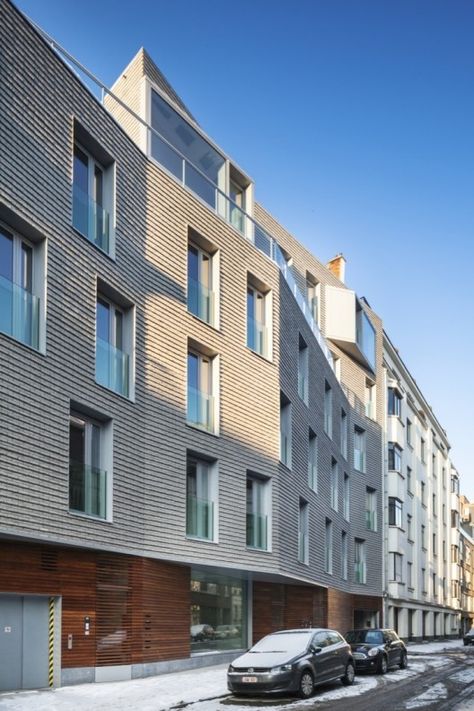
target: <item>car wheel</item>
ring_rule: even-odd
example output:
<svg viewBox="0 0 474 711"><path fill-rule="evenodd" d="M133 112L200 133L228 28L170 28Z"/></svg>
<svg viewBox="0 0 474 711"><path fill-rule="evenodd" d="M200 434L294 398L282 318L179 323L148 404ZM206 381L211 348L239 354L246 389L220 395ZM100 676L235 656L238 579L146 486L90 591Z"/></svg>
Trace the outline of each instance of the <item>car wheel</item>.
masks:
<svg viewBox="0 0 474 711"><path fill-rule="evenodd" d="M377 671L380 674L386 674L386 673L388 669L387 657L383 654L382 656L379 663Z"/></svg>
<svg viewBox="0 0 474 711"><path fill-rule="evenodd" d="M399 668L402 669L406 669L407 667L407 654L404 650L401 654L399 665Z"/></svg>
<svg viewBox="0 0 474 711"><path fill-rule="evenodd" d="M343 677L341 677L341 680L342 684L348 686L354 684L355 670L354 666L352 662L348 662L346 666L345 672Z"/></svg>
<svg viewBox="0 0 474 711"><path fill-rule="evenodd" d="M298 695L302 698L310 698L314 691L314 681L312 673L308 670L304 670L301 675L299 685L298 691Z"/></svg>

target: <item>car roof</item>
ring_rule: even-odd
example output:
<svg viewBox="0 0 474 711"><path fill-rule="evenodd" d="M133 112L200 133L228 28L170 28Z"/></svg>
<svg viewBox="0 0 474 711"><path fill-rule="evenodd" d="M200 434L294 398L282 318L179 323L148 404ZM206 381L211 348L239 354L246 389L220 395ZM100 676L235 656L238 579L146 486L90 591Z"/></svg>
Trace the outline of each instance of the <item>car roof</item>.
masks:
<svg viewBox="0 0 474 711"><path fill-rule="evenodd" d="M320 632L336 632L339 634L336 630L325 628L298 628L294 629L281 630L271 633L266 636L292 633L296 634L297 633L304 634Z"/></svg>

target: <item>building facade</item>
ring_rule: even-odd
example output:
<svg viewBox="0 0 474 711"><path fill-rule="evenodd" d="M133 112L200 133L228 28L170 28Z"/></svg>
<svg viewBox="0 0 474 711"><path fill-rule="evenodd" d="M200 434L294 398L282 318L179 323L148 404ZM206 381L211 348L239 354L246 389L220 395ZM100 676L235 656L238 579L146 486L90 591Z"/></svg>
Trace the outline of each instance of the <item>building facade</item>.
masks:
<svg viewBox="0 0 474 711"><path fill-rule="evenodd" d="M470 630L474 625L474 515L474 507L465 496L460 495L460 535L459 558L459 587L461 619L461 633L464 634Z"/></svg>
<svg viewBox="0 0 474 711"><path fill-rule="evenodd" d="M384 503L385 541L385 584L384 588L386 625L395 628L405 639L419 639L433 637L457 636L459 632L460 601L459 572L459 487L458 474L451 464L447 436L388 336L384 333L385 405L385 498Z"/></svg>
<svg viewBox="0 0 474 711"><path fill-rule="evenodd" d="M267 632L287 627L328 626L341 630L382 623L384 369L382 324L368 304L345 285L342 256L324 266L255 201L253 181L205 134L143 49L138 53L101 104L50 43L8 0L0 0L0 30L2 37L0 208L0 478L3 512L0 524L0 628L11 630L0 637L0 652L8 662L0 668L0 689L129 678L229 659Z"/></svg>

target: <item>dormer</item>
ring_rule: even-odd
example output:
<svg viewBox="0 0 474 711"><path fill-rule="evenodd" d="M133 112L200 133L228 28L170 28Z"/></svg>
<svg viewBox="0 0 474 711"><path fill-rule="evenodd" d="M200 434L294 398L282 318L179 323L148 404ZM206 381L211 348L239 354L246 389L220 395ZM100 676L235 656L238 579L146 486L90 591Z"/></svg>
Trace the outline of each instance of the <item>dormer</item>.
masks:
<svg viewBox="0 0 474 711"><path fill-rule="evenodd" d="M354 291L342 287L326 286L325 290L326 298L326 337L330 339L349 355L364 366L374 372L376 367L375 348L375 342L376 332L360 301Z"/></svg>

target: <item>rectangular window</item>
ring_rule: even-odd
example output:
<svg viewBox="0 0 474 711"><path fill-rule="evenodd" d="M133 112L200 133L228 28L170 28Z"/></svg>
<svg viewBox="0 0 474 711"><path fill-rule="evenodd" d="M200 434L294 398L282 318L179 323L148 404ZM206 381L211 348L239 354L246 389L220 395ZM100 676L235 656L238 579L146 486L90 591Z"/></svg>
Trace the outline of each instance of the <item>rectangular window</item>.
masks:
<svg viewBox="0 0 474 711"><path fill-rule="evenodd" d="M408 541L413 542L412 518L411 514L407 514L407 535Z"/></svg>
<svg viewBox="0 0 474 711"><path fill-rule="evenodd" d="M216 433L217 427L215 385L216 376L214 372L215 368L215 359L191 349L188 353L187 392L187 423L212 433Z"/></svg>
<svg viewBox="0 0 474 711"><path fill-rule="evenodd" d="M338 466L337 462L333 458L331 469L331 478L330 482L331 488L330 487L331 501L331 506L336 512L338 509L338 502L339 490L338 481L339 477Z"/></svg>
<svg viewBox="0 0 474 711"><path fill-rule="evenodd" d="M324 429L327 435L332 438L332 411L333 413L332 404L332 390L330 386L326 380L325 382L324 405Z"/></svg>
<svg viewBox="0 0 474 711"><path fill-rule="evenodd" d="M426 569L424 568L421 569L422 585L422 593L425 594L426 594L427 590L426 589Z"/></svg>
<svg viewBox="0 0 474 711"><path fill-rule="evenodd" d="M343 457L347 460L348 452L348 420L346 412L343 410L341 410L341 419L340 424L341 432L340 430L341 438L341 453Z"/></svg>
<svg viewBox="0 0 474 711"><path fill-rule="evenodd" d="M350 519L350 478L345 472L343 482L343 513L344 517L348 522Z"/></svg>
<svg viewBox="0 0 474 711"><path fill-rule="evenodd" d="M391 562L391 581L402 582L402 573L403 555L396 553L391 553L390 555L392 559Z"/></svg>
<svg viewBox="0 0 474 711"><path fill-rule="evenodd" d="M341 577L345 580L347 580L348 574L348 538L347 533L343 531L341 535Z"/></svg>
<svg viewBox="0 0 474 711"><path fill-rule="evenodd" d="M458 528L459 524L459 514L457 510L452 509L451 512L451 527L454 528Z"/></svg>
<svg viewBox="0 0 474 711"><path fill-rule="evenodd" d="M389 519L389 526L396 526L402 529L403 510L403 506L402 502L398 499L393 497L389 497L388 501Z"/></svg>
<svg viewBox="0 0 474 711"><path fill-rule="evenodd" d="M407 491L408 493L412 493L412 470L408 465L406 470L407 484Z"/></svg>
<svg viewBox="0 0 474 711"><path fill-rule="evenodd" d="M216 292L217 276L215 273L215 257L206 251L190 241L188 245L187 301L187 305L188 311L207 323L213 326L217 326L216 309Z"/></svg>
<svg viewBox="0 0 474 711"><path fill-rule="evenodd" d="M411 421L407 418L406 423L406 440L408 445L412 447L412 425Z"/></svg>
<svg viewBox="0 0 474 711"><path fill-rule="evenodd" d="M320 285L314 277L307 272L307 300L310 308L310 312L316 324L319 324L319 315L320 289Z"/></svg>
<svg viewBox="0 0 474 711"><path fill-rule="evenodd" d="M424 482L420 482L420 498L422 506L426 507L426 489L425 484Z"/></svg>
<svg viewBox="0 0 474 711"><path fill-rule="evenodd" d="M377 497L376 490L375 490L367 486L366 491L366 527L368 530L375 531L377 530Z"/></svg>
<svg viewBox="0 0 474 711"><path fill-rule="evenodd" d="M131 393L131 375L132 371L130 354L133 350L133 321L132 310L119 306L103 295L98 292L96 303L96 382L128 398Z"/></svg>
<svg viewBox="0 0 474 711"><path fill-rule="evenodd" d="M37 350L40 348L40 321L42 321L42 306L40 302L44 295L44 270L42 266L43 259L40 248L17 234L9 231L0 224L0 331L25 344Z"/></svg>
<svg viewBox="0 0 474 711"><path fill-rule="evenodd" d="M402 396L396 388L390 387L388 389L388 415L400 417L401 415L401 406Z"/></svg>
<svg viewBox="0 0 474 711"><path fill-rule="evenodd" d="M426 550L426 546L425 529L425 525L422 524L421 527L421 546L423 550Z"/></svg>
<svg viewBox="0 0 474 711"><path fill-rule="evenodd" d="M366 560L365 541L359 539L355 539L354 556L354 572L355 582L362 584L366 584L366 577L367 573L366 568Z"/></svg>
<svg viewBox="0 0 474 711"><path fill-rule="evenodd" d="M407 562L407 584L408 588L413 588L413 573L412 568L413 566L411 562Z"/></svg>
<svg viewBox="0 0 474 711"><path fill-rule="evenodd" d="M434 573L432 573L432 593L433 597L437 598L437 585L436 574Z"/></svg>
<svg viewBox="0 0 474 711"><path fill-rule="evenodd" d="M247 286L247 347L253 351L266 358L271 358L270 341L271 308L270 301L270 292L263 292L263 288L258 288L253 281L249 279Z"/></svg>
<svg viewBox="0 0 474 711"><path fill-rule="evenodd" d="M309 562L309 507L307 502L300 500L299 509L299 530L298 528L299 539L298 560L302 563L307 565Z"/></svg>
<svg viewBox="0 0 474 711"><path fill-rule="evenodd" d="M97 160L93 153L76 140L74 147L73 166L73 227L94 244L108 254L112 254L112 224L111 215L113 207L114 191L114 173L112 160L107 159L107 166Z"/></svg>
<svg viewBox="0 0 474 711"><path fill-rule="evenodd" d="M420 444L420 454L422 462L425 462L425 440L422 438L421 437Z"/></svg>
<svg viewBox="0 0 474 711"><path fill-rule="evenodd" d="M371 380L366 380L365 389L365 415L371 419L376 419L376 386Z"/></svg>
<svg viewBox="0 0 474 711"><path fill-rule="evenodd" d="M69 509L73 512L85 514L92 517L107 519L107 489L108 485L107 472L104 467L107 445L104 439L104 424L78 413L72 412L70 417L69 438Z"/></svg>
<svg viewBox="0 0 474 711"><path fill-rule="evenodd" d="M433 454L432 457L432 475L435 480L437 477L437 459L436 454Z"/></svg>
<svg viewBox="0 0 474 711"><path fill-rule="evenodd" d="M268 480L249 475L248 474L246 487L247 495L246 520L246 541L248 547L264 550L269 550L269 521L271 508L270 507L270 484Z"/></svg>
<svg viewBox="0 0 474 711"><path fill-rule="evenodd" d="M300 398L304 401L307 406L308 402L308 349L307 345L300 335L299 338L298 363L298 393Z"/></svg>
<svg viewBox="0 0 474 711"><path fill-rule="evenodd" d="M187 536L211 541L215 539L215 528L217 487L215 471L215 465L200 459L189 453L187 459L187 474L186 487L187 491L186 528Z"/></svg>
<svg viewBox="0 0 474 711"><path fill-rule="evenodd" d="M432 536L432 551L433 557L437 557L438 553L437 548L437 540L436 533L433 533Z"/></svg>
<svg viewBox="0 0 474 711"><path fill-rule="evenodd" d="M432 496L432 513L434 517L437 517L437 500L436 493L433 493Z"/></svg>
<svg viewBox="0 0 474 711"><path fill-rule="evenodd" d="M280 461L291 470L292 464L292 417L291 404L284 394L281 392L280 399Z"/></svg>
<svg viewBox="0 0 474 711"><path fill-rule="evenodd" d="M354 429L354 468L363 473L365 473L366 469L366 434L364 430L356 426Z"/></svg>
<svg viewBox="0 0 474 711"><path fill-rule="evenodd" d="M308 442L308 485L313 491L317 492L318 488L318 441L316 435L310 430Z"/></svg>
<svg viewBox="0 0 474 711"><path fill-rule="evenodd" d="M325 571L330 574L332 574L333 561L332 546L332 522L328 519L326 519L325 528Z"/></svg>
<svg viewBox="0 0 474 711"><path fill-rule="evenodd" d="M402 451L398 445L392 442L388 442L388 466L389 470L394 471L401 472L401 451Z"/></svg>

